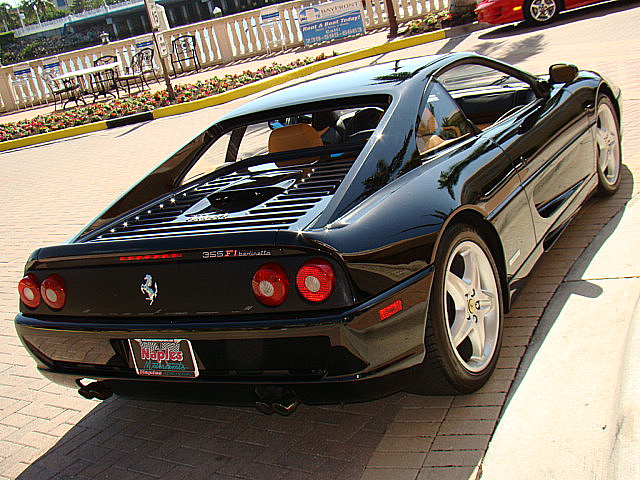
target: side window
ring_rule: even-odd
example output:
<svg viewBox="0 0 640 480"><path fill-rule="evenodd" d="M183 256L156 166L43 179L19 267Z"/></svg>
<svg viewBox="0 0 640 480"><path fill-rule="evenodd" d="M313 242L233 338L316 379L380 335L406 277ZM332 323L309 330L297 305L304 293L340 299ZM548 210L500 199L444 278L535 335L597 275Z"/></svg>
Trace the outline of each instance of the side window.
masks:
<svg viewBox="0 0 640 480"><path fill-rule="evenodd" d="M462 111L437 82L433 82L423 100L416 123L416 141L418 152L422 155L446 143L452 142L473 132L472 128Z"/></svg>
<svg viewBox="0 0 640 480"><path fill-rule="evenodd" d="M455 67L438 76L438 81L458 104L469 120L482 130L503 119L535 100L535 96L531 87L527 82L494 68L478 64L464 64Z"/></svg>
<svg viewBox="0 0 640 480"><path fill-rule="evenodd" d="M491 86L504 86L513 85L528 87L527 84L516 78L503 72L487 66L478 64L463 64L445 72L438 77L438 81L443 85L445 89L451 93L466 90Z"/></svg>

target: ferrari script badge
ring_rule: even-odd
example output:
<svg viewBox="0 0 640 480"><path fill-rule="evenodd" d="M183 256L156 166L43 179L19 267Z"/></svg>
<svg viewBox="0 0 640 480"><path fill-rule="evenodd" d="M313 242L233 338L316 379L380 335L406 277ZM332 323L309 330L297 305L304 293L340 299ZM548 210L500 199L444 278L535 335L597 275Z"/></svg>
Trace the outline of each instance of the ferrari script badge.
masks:
<svg viewBox="0 0 640 480"><path fill-rule="evenodd" d="M156 282L154 282L152 276L148 274L146 274L143 282L140 287L142 292L146 297L146 301L147 299L150 303L151 306L157 296L158 291L158 287Z"/></svg>

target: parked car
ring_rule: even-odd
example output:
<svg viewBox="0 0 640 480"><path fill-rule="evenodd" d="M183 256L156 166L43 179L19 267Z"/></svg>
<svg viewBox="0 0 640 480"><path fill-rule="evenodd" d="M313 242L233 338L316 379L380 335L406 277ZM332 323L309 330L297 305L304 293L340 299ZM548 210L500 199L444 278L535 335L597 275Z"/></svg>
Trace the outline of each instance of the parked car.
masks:
<svg viewBox="0 0 640 480"><path fill-rule="evenodd" d="M40 248L31 255L19 284L20 311L15 320L18 335L46 378L77 389L85 397L105 398L114 393L132 397L193 401L254 403L264 412L290 413L299 402L351 401L378 397L401 389L426 394L473 393L487 381L496 366L502 338L504 314L537 260L549 249L591 193L614 194L620 183L620 90L597 74L564 64L551 66L549 76L535 76L501 62L471 53L452 53L385 63L305 81L250 101L215 123L166 160L67 243Z"/></svg>
<svg viewBox="0 0 640 480"><path fill-rule="evenodd" d="M547 23L551 21L562 11L602 2L604 0L486 0L482 0L478 5L475 10L479 22L483 22L493 24L503 24L525 20L529 24L538 25Z"/></svg>

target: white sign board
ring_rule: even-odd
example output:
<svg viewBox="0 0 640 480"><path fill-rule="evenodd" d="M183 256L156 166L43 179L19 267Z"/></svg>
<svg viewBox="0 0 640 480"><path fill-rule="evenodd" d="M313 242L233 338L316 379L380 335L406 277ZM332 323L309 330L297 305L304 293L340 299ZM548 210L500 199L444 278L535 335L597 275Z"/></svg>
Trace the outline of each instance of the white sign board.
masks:
<svg viewBox="0 0 640 480"><path fill-rule="evenodd" d="M354 35L361 35L365 34L364 17L361 0L337 0L330 2L311 6L304 8L300 11L300 26L305 45L332 40L338 38Z"/></svg>
<svg viewBox="0 0 640 480"><path fill-rule="evenodd" d="M155 4L155 2L153 5L149 6L149 16L152 29L160 29L161 25L160 17L159 12Z"/></svg>
<svg viewBox="0 0 640 480"><path fill-rule="evenodd" d="M167 45L163 34L159 33L154 33L157 42L158 48L159 53L161 57L165 57L169 56L169 50Z"/></svg>

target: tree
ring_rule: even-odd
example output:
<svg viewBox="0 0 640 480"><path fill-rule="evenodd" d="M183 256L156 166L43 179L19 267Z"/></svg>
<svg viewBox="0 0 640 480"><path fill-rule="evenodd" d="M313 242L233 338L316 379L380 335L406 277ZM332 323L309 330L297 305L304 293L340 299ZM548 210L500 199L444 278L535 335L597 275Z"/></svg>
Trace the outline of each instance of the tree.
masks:
<svg viewBox="0 0 640 480"><path fill-rule="evenodd" d="M47 11L55 10L56 9L54 5L51 0L31 0L28 2L28 6L33 9L34 9L39 19L45 19L46 17Z"/></svg>
<svg viewBox="0 0 640 480"><path fill-rule="evenodd" d="M471 12L475 9L476 5L476 0L450 0L449 6L449 10L453 16L459 16L469 12Z"/></svg>
<svg viewBox="0 0 640 480"><path fill-rule="evenodd" d="M13 7L7 3L0 3L0 21L3 27L3 31L8 31L15 26L17 22L16 15L12 13Z"/></svg>
<svg viewBox="0 0 640 480"><path fill-rule="evenodd" d="M72 13L79 13L85 11L86 7L86 1L84 0L72 0L72 1L69 6Z"/></svg>

